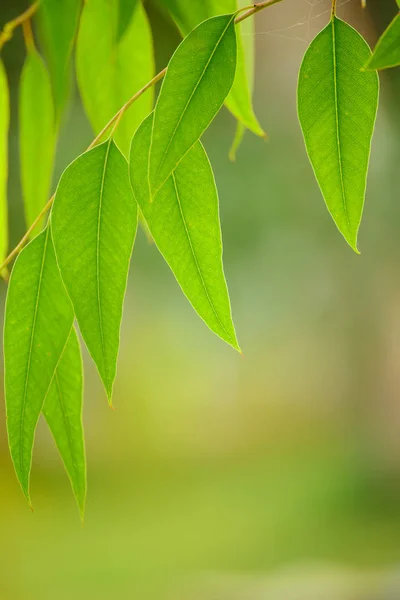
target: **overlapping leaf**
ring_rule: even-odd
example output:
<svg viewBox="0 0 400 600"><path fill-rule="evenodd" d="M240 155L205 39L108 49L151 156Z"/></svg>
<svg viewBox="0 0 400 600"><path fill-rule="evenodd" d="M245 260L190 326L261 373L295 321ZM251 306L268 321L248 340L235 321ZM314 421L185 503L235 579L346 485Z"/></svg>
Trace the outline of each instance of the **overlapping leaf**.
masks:
<svg viewBox="0 0 400 600"><path fill-rule="evenodd" d="M40 56L35 49L30 49L27 56L21 75L19 104L20 132L21 181L25 208L26 222L29 227L38 215L48 199L50 188L53 168L55 144L55 130L53 102L50 78L47 70ZM32 235L37 234L42 229L43 221L35 229Z"/></svg>
<svg viewBox="0 0 400 600"><path fill-rule="evenodd" d="M168 66L168 70L162 85L155 109L153 131L150 153L149 176L152 193L156 193L185 155L200 137L220 109L233 83L236 65L236 38L234 22L234 15L222 15L205 21L195 28L181 43L172 57Z"/></svg>
<svg viewBox="0 0 400 600"><path fill-rule="evenodd" d="M306 52L300 70L298 88L298 112L308 154L327 206L338 228L352 248L357 252L357 236L363 209L371 142L377 109L379 85L376 73L360 71L372 53L365 41L352 27L335 17L316 37Z"/></svg>
<svg viewBox="0 0 400 600"><path fill-rule="evenodd" d="M400 65L400 12L392 21L379 39L371 56L365 66L366 69L386 69Z"/></svg>
<svg viewBox="0 0 400 600"><path fill-rule="evenodd" d="M14 464L15 470L25 496L29 499L29 482L34 438L37 422L43 407L44 401L72 327L74 314L71 303L67 296L58 270L49 228L49 226L20 253L11 275L6 304L4 333L5 386L7 417L7 426L11 456Z"/></svg>
<svg viewBox="0 0 400 600"><path fill-rule="evenodd" d="M8 243L8 221L7 198L8 162L8 141L9 119L9 96L7 75L2 61L0 59L0 262L4 260L7 251Z"/></svg>
<svg viewBox="0 0 400 600"><path fill-rule="evenodd" d="M70 73L70 61L74 43L76 36L82 4L82 0L41 0L38 15L41 35L48 65L53 84L53 90L57 114L58 116L68 97L71 80Z"/></svg>
<svg viewBox="0 0 400 600"><path fill-rule="evenodd" d="M239 350L231 315L230 303L222 265L222 245L219 219L218 198L213 175L207 156L200 142L196 143L183 159L153 199L150 195L147 176L148 168L148 153L151 136L153 115L150 115L137 130L132 143L130 161L130 175L134 194L154 240L175 276L183 291L195 309L211 330L232 346Z"/></svg>
<svg viewBox="0 0 400 600"><path fill-rule="evenodd" d="M86 465L82 419L82 403L83 383L82 362L79 343L74 327L72 329L57 367L43 407L43 413L51 431L71 482L72 487L82 518L84 511L86 492Z"/></svg>
<svg viewBox="0 0 400 600"><path fill-rule="evenodd" d="M91 0L84 4L77 44L77 74L79 87L85 109L94 130L97 134L110 119L132 95L143 87L154 76L154 64L151 32L147 17L141 2L137 0L132 8L132 1ZM132 135L140 123L152 110L153 102L153 91L149 90L129 108L121 120L115 134L115 139L122 152L127 156ZM119 17L119 11L129 19L126 24Z"/></svg>
<svg viewBox="0 0 400 600"><path fill-rule="evenodd" d="M77 158L63 173L56 194L51 220L55 250L62 277L73 304L76 316L82 335L99 371L108 395L111 400L113 383L115 378L122 310L130 258L137 226L137 209L130 186L127 162L113 141L109 140Z"/></svg>

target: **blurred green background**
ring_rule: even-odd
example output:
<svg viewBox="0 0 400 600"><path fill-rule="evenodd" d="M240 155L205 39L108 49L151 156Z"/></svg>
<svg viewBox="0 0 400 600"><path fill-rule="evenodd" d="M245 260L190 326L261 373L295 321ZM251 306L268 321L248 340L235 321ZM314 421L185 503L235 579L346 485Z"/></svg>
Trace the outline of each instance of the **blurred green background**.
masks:
<svg viewBox="0 0 400 600"><path fill-rule="evenodd" d="M330 0L286 0L256 16L256 110L270 138L267 144L247 134L234 165L227 160L235 122L225 110L216 118L204 140L214 168L220 196L226 274L243 358L210 333L189 306L161 257L140 231L134 251L124 315L118 375L114 395L115 412L110 410L95 371L87 355L84 416L88 462L88 498L85 524L82 528L67 479L49 433L41 422L36 440L32 481L33 515L27 506L15 478L7 448L3 397L0 404L0 598L10 600L131 598L169 600L392 600L400 598L400 242L399 164L400 158L400 68L381 74L381 103L373 147L366 205L359 240L361 256L356 256L340 236L326 210L306 156L296 114L296 88L298 68L307 44L329 19ZM25 53L20 31L3 51L13 100L9 189L11 244L17 242L24 230L19 177L17 104L19 75ZM395 0L370 0L363 11L358 0L339 0L338 14L354 25L373 44L396 10ZM65 119L57 159L57 175L93 138L76 91ZM151 2L147 3L156 43L158 67L163 68L180 38ZM27 7L23 0L1 0L1 26ZM5 285L1 289L3 311Z"/></svg>

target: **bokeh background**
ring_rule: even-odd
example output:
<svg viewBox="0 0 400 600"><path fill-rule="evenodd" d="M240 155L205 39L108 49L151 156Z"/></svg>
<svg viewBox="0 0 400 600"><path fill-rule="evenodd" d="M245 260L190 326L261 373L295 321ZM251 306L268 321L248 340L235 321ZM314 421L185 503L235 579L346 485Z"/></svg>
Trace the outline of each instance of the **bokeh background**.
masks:
<svg viewBox="0 0 400 600"><path fill-rule="evenodd" d="M227 160L235 121L224 109L204 137L219 186L226 272L243 358L210 333L192 310L158 252L140 231L134 251L124 315L118 375L114 395L115 412L110 410L93 365L85 354L86 380L84 417L88 463L88 497L85 524L82 528L67 479L50 435L41 422L35 446L32 482L33 514L28 508L16 482L7 448L3 397L0 403L0 596L4 600L46 599L269 600L396 600L400 598L400 216L399 187L400 141L400 68L381 75L381 102L373 147L366 204L359 242L362 256L355 256L337 231L325 207L306 156L296 114L296 88L298 68L307 44L329 19L330 0L286 0L256 16L256 110L270 138L266 143L247 134L234 165ZM24 230L19 178L17 105L18 83L25 48L19 31L3 51L10 81L13 103L9 190L11 242L17 242ZM373 44L395 12L395 0L369 0L363 11L358 0L339 0L338 14L354 25ZM65 119L57 159L57 175L93 138L76 91ZM154 33L158 66L162 69L180 38L150 0L147 5ZM27 8L23 0L1 0L0 26ZM3 311L5 285L0 290Z"/></svg>

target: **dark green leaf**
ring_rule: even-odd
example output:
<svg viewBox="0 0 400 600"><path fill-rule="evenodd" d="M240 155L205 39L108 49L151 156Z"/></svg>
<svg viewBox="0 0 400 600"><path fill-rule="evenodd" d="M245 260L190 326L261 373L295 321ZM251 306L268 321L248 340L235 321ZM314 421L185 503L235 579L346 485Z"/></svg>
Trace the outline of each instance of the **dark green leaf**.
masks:
<svg viewBox="0 0 400 600"><path fill-rule="evenodd" d="M300 70L298 88L298 112L308 154L327 206L338 228L352 248L357 252L357 236L363 209L371 142L377 109L379 85L376 73L360 71L372 52L363 38L349 25L335 17L315 38L306 52Z"/></svg>
<svg viewBox="0 0 400 600"><path fill-rule="evenodd" d="M366 69L377 70L400 66L400 13L393 20L378 41L372 55L369 59L365 66Z"/></svg>
<svg viewBox="0 0 400 600"><path fill-rule="evenodd" d="M62 277L73 304L77 320L86 345L96 364L110 400L116 371L122 310L130 258L137 226L137 209L130 186L127 162L113 141L109 140L77 158L63 173L56 194L51 220L55 250Z"/></svg>
<svg viewBox="0 0 400 600"><path fill-rule="evenodd" d="M134 194L154 240L175 276L183 291L195 309L211 330L235 348L239 350L231 315L230 303L222 263L222 245L219 219L218 198L213 174L206 154L200 142L196 143L183 159L156 195L151 199L146 175L148 170L148 153L151 136L153 115L150 115L138 129L133 139L130 160L130 175Z"/></svg>

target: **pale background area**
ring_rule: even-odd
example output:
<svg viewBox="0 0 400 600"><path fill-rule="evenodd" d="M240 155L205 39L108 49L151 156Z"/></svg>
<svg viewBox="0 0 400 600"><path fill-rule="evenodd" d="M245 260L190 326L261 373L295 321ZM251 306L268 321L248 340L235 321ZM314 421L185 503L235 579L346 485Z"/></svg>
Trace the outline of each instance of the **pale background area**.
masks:
<svg viewBox="0 0 400 600"><path fill-rule="evenodd" d="M400 68L384 74L364 218L359 240L361 256L356 256L338 233L324 205L306 156L296 114L297 71L308 42L329 20L330 1L287 0L257 16L256 110L271 139L267 144L247 134L234 166L227 158L235 121L224 110L204 137L220 192L226 274L243 358L210 333L190 307L156 249L139 233L134 252L125 309L114 412L110 410L93 366L86 355L85 420L89 484L85 527L81 527L68 481L47 430L41 425L36 441L32 481L33 515L28 509L15 478L7 449L3 398L0 403L0 598L52 600L130 598L166 600L397 600L400 596L400 215L399 189L400 125L399 112ZM13 88L14 109L11 136L10 215L12 240L17 242L23 230L18 167L17 127L15 105L23 47L20 34L3 52ZM395 0L368 0L369 9L362 11L359 0L339 1L338 15L351 21L372 43L396 10ZM57 161L58 174L90 142L91 134L76 94L65 123ZM160 69L177 42L176 34L151 10ZM1 0L1 25L24 8L23 0Z"/></svg>

